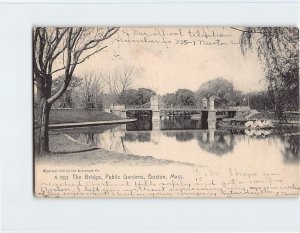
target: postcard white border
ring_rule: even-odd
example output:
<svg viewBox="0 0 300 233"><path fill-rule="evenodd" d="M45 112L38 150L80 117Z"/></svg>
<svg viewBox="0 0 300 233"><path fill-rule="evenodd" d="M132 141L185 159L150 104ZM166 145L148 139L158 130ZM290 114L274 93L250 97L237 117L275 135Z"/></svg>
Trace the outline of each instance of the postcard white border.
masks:
<svg viewBox="0 0 300 233"><path fill-rule="evenodd" d="M81 1L45 1L22 1L13 2L1 1L0 10L0 62L1 66L0 105L1 119L0 123L1 187L1 231L10 233L21 232L65 232L186 232L213 231L265 231L269 230L286 231L300 229L300 199L136 199L132 200L124 199L113 200L105 199L39 199L33 197L32 182L32 137L31 56L31 26L36 25L117 25L126 26L144 25L148 26L157 25L240 26L244 25L259 26L297 26L299 19L299 1L236 1L191 1L187 3L180 1L112 1L108 2L90 1L88 5Z"/></svg>

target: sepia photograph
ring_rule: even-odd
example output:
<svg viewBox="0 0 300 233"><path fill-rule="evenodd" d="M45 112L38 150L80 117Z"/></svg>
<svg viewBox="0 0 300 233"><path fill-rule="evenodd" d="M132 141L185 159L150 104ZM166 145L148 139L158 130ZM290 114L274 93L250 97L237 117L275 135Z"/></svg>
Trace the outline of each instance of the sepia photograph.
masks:
<svg viewBox="0 0 300 233"><path fill-rule="evenodd" d="M299 160L300 130L299 89L299 29L295 27L108 27L46 27L34 26L32 30L33 159L34 196L42 198L200 198L299 197L300 187Z"/></svg>

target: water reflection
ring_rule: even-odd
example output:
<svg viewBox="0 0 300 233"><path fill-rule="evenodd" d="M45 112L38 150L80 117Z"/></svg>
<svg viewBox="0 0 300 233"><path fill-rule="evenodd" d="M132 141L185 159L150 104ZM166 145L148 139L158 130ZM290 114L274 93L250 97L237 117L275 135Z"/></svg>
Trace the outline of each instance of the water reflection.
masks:
<svg viewBox="0 0 300 233"><path fill-rule="evenodd" d="M202 121L198 120L193 120L189 118L186 118L182 117L180 118L174 118L161 120L161 129L166 130L179 129L183 129L187 130L192 129L207 129L207 124L204 124Z"/></svg>
<svg viewBox="0 0 300 233"><path fill-rule="evenodd" d="M228 153L232 151L233 150L234 142L234 135L227 131L220 131L208 130L210 131L205 131L201 133L196 134L196 138L198 142L198 145L204 150L216 155L220 156Z"/></svg>
<svg viewBox="0 0 300 233"><path fill-rule="evenodd" d="M192 140L194 137L193 133L192 132L188 132L184 131L185 132L179 132L176 134L175 135L176 140L180 142L180 141L183 142Z"/></svg>
<svg viewBox="0 0 300 233"><path fill-rule="evenodd" d="M281 161L288 163L299 162L299 141L300 139L299 128L280 129L268 130L223 130L219 129L213 130L209 130L200 122L202 121L180 118L182 119L167 119L152 123L150 118L144 117L136 122L125 125L119 125L111 129L107 129L99 132L92 132L88 129L84 132L66 132L72 137L80 142L118 152L125 153L129 153L148 156L149 155L157 158L178 160L186 162L200 161L202 157L214 155L225 157L225 155L242 156L243 150L256 151L269 150L271 154L281 154Z"/></svg>
<svg viewBox="0 0 300 233"><path fill-rule="evenodd" d="M286 162L290 162L299 161L299 153L300 135L298 134L296 135L290 135L282 136L283 140L284 148L282 152L283 155Z"/></svg>

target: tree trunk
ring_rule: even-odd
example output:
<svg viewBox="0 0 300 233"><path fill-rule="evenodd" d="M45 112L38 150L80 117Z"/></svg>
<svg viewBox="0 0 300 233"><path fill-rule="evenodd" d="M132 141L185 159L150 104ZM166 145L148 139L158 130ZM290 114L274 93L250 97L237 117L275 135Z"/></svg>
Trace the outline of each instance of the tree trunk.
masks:
<svg viewBox="0 0 300 233"><path fill-rule="evenodd" d="M284 121L286 120L283 113L284 113L284 111L283 107L284 101L279 99L280 98L278 98L275 103L275 119L276 119L280 121Z"/></svg>
<svg viewBox="0 0 300 233"><path fill-rule="evenodd" d="M283 107L284 103L285 100L282 98L282 94L283 90L278 87L279 86L277 82L275 80L275 83L270 83L269 86L268 90L269 96L270 96L273 103L274 108L275 118L277 120L282 121L284 120L284 116L283 111L284 111Z"/></svg>
<svg viewBox="0 0 300 233"><path fill-rule="evenodd" d="M48 134L49 118L51 108L51 104L48 104L46 98L41 98L37 111L38 111L37 124L37 128L35 134L35 151L37 155L42 155L47 154L50 152L49 147L49 138Z"/></svg>

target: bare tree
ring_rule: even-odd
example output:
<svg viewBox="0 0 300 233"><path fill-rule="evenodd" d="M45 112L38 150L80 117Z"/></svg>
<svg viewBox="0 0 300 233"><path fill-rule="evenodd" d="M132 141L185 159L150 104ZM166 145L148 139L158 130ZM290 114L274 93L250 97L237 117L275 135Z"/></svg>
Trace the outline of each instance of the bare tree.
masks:
<svg viewBox="0 0 300 233"><path fill-rule="evenodd" d="M81 82L80 91L80 93L81 103L84 109L96 108L98 107L98 103L100 96L103 92L104 88L103 81L103 76L98 72L91 72L85 74Z"/></svg>
<svg viewBox="0 0 300 233"><path fill-rule="evenodd" d="M106 83L109 89L110 94L112 94L117 102L119 103L118 96L123 92L131 88L135 80L135 78L133 75L133 71L134 71L133 67L129 66L128 66L124 68L124 69L113 72L106 72L103 74L104 80Z"/></svg>
<svg viewBox="0 0 300 233"><path fill-rule="evenodd" d="M33 77L37 87L38 108L37 111L37 128L35 131L35 150L37 154L44 154L49 152L49 141L48 134L49 116L52 104L59 98L61 97L66 90L70 82L76 66L84 62L95 54L106 48L103 44L104 41L108 39L117 32L118 28L114 27L97 28L69 27L35 27L33 30ZM52 85L52 77L55 72L60 72L64 73L64 79L62 85L55 94L52 95L51 91Z"/></svg>

